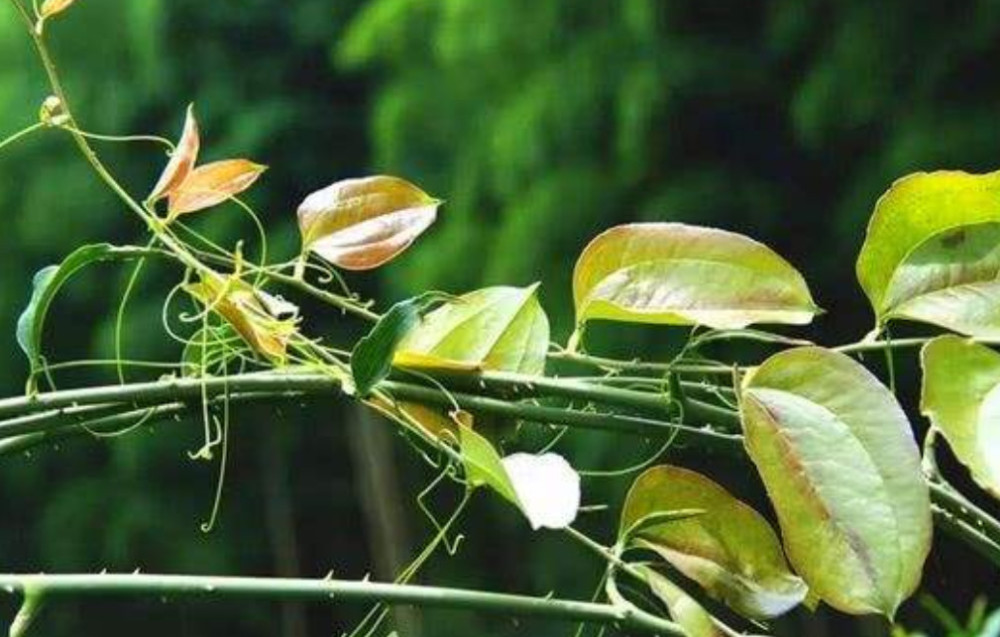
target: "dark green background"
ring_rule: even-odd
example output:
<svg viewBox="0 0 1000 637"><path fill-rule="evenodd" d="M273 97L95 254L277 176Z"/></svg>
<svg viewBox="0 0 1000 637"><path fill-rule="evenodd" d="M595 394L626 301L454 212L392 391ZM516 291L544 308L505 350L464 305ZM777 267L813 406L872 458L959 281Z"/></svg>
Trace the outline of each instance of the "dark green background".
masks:
<svg viewBox="0 0 1000 637"><path fill-rule="evenodd" d="M616 222L675 219L724 227L763 239L802 270L827 314L802 333L829 345L858 339L872 322L852 269L874 201L893 179L916 169L994 170L1000 150L1000 2L840 1L502 0L82 0L47 31L80 121L91 132L178 134L185 104L194 100L202 125L203 159L246 156L271 167L248 198L264 214L276 258L290 258L298 250L294 211L302 196L337 179L380 171L407 177L448 202L436 226L411 251L378 273L348 277L354 288L387 303L431 288L460 292L485 284L543 282L542 297L560 343L569 336L571 264L589 237ZM184 455L201 444L199 423L167 423L116 440L83 440L4 459L0 473L0 570L127 571L361 577L370 571L382 579L432 537L432 529L413 501L432 474L386 424L332 399L304 405L242 409L235 414L225 495L218 529L207 536L198 530L210 509L217 468ZM29 294L31 273L87 241L145 242L142 227L97 181L65 135L43 131L0 155L0 333L0 386L7 395L22 391L26 365L14 339L14 323ZM421 581L586 598L599 578L601 564L557 534L531 533L514 513L486 496L478 498L461 524L466 537L456 557L436 556ZM38 635L329 635L349 629L361 609L237 603L52 603L36 627ZM45 346L50 360L110 356L114 313L128 270L101 266L74 280L56 304ZM29 125L48 91L22 26L7 3L0 5L0 135ZM996 574L965 548L941 541L929 563L924 590L962 614L979 592L1000 597ZM160 304L178 272L149 267L127 315L125 349L132 357L176 360L180 353L160 329ZM458 613L428 612L398 615L401 635L570 635L573 627ZM651 443L588 434L561 446L581 468L612 468L643 457ZM132 192L147 193L165 159L154 146L111 144L99 149ZM780 635L886 635L886 623L843 618L795 612L775 626ZM593 350L651 358L664 353L673 331L664 328L596 332ZM701 469L763 507L755 474L724 459L686 453L676 461ZM309 332L346 343L361 328L334 312L306 303ZM196 221L199 228L232 242L255 235L237 210L225 207ZM624 483L585 481L586 502L618 506ZM901 612L902 623L941 634L915 601ZM590 513L581 525L606 540L615 515ZM916 379L906 359L902 397L912 408ZM66 384L113 381L111 372L67 376ZM459 494L444 489L432 504L445 517Z"/></svg>

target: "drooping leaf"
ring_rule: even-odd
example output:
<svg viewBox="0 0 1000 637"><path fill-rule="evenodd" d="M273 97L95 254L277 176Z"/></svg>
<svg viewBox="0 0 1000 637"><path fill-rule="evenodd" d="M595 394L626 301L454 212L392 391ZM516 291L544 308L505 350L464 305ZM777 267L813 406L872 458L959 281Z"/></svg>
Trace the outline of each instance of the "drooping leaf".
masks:
<svg viewBox="0 0 1000 637"><path fill-rule="evenodd" d="M193 169L182 182L171 191L169 199L168 220L172 220L181 215L199 211L215 206L228 200L249 188L261 175L266 170L265 166L242 159L229 159L206 164Z"/></svg>
<svg viewBox="0 0 1000 637"><path fill-rule="evenodd" d="M261 300L261 292L234 276L213 274L201 278L199 282L186 285L184 289L203 305L227 321L254 351L279 364L284 363L288 344L296 329L294 319L273 317L268 311L267 306Z"/></svg>
<svg viewBox="0 0 1000 637"><path fill-rule="evenodd" d="M633 530L629 541L634 545L655 551L676 569L702 586L713 597L722 601L746 617L764 619L782 614L800 603L808 592L805 583L790 571L776 535L765 519L718 484L700 474L677 467L664 465L648 469L635 480L626 499L621 518L620 539L641 520L653 514L681 510L701 510L702 514L650 526L637 532Z"/></svg>
<svg viewBox="0 0 1000 637"><path fill-rule="evenodd" d="M778 516L786 552L793 566L817 597L845 613L880 613L890 616L918 585L931 540L931 521L928 488L921 472L918 450L907 419L893 395L864 367L843 354L817 347L800 347L775 354L744 378L741 399L741 413L747 450L763 480Z"/></svg>
<svg viewBox="0 0 1000 637"><path fill-rule="evenodd" d="M149 202L153 203L173 193L188 176L191 172L197 160L200 146L200 135L192 104L188 106L185 120L181 137L157 183L147 198Z"/></svg>
<svg viewBox="0 0 1000 637"><path fill-rule="evenodd" d="M577 324L594 319L681 325L699 324L719 329L739 329L755 323L806 324L819 312L801 275L782 258L764 245L742 235L720 230L677 223L639 223L617 226L599 235L586 247L576 264L573 280Z"/></svg>
<svg viewBox="0 0 1000 637"><path fill-rule="evenodd" d="M647 585L652 593L663 602L672 618L682 629L687 637L725 637L726 633L717 625L715 620L705 608L683 590L660 573L649 566L639 564L632 566L644 576Z"/></svg>
<svg viewBox="0 0 1000 637"><path fill-rule="evenodd" d="M958 170L912 174L897 181L877 202L857 264L858 278L870 301L879 323L895 318L927 322L975 336L1000 335L1000 314L995 309L1000 290L994 281L1000 273L997 245L1000 234L1000 172L973 175Z"/></svg>
<svg viewBox="0 0 1000 637"><path fill-rule="evenodd" d="M309 195L298 208L297 214L302 240L303 253L312 252L340 268L352 270L373 269L391 260L403 251L435 221L440 202L405 180L387 176L375 176L364 178L342 180Z"/></svg>
<svg viewBox="0 0 1000 637"><path fill-rule="evenodd" d="M393 357L399 344L408 333L419 324L422 313L426 311L427 307L442 296L435 293L428 293L395 304L378 320L370 332L359 340L352 351L351 360L351 368L355 386L358 395L365 397L377 383L387 377L391 370Z"/></svg>
<svg viewBox="0 0 1000 637"><path fill-rule="evenodd" d="M405 336L397 349L394 365L410 367L431 367L457 370L484 369L536 374L543 373L549 342L549 322L537 298L537 284L524 288L494 287L477 290L446 303L428 314L419 325Z"/></svg>
<svg viewBox="0 0 1000 637"><path fill-rule="evenodd" d="M464 424L459 428L459 441L467 478L471 487L488 486L520 509L534 529L545 528L564 528L574 520L579 507L580 497L580 477L562 457L552 453L539 455L519 453L502 458L488 440Z"/></svg>
<svg viewBox="0 0 1000 637"><path fill-rule="evenodd" d="M985 346L954 336L943 336L933 340L923 348L921 357L924 374L921 401L921 411L943 435L959 460L969 468L974 479L985 489L1000 498L1000 354Z"/></svg>
<svg viewBox="0 0 1000 637"><path fill-rule="evenodd" d="M128 246L120 247L104 243L83 246L71 253L58 265L49 266L37 272L33 280L33 292L28 304L18 319L16 333L18 343L29 359L32 376L42 368L42 357L41 353L44 322L49 307L62 285L80 269L91 263L102 261L140 258L149 253L145 249Z"/></svg>

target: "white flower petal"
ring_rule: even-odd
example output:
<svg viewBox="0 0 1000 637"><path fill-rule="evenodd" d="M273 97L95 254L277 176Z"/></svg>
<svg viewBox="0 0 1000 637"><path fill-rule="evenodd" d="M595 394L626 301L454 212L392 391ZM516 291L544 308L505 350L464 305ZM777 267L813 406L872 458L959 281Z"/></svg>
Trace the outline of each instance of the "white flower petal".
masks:
<svg viewBox="0 0 1000 637"><path fill-rule="evenodd" d="M575 519L581 500L580 477L564 458L554 453L539 455L523 453L514 453L502 459L502 463L521 505L522 509L533 529L545 528L560 529L569 526Z"/></svg>

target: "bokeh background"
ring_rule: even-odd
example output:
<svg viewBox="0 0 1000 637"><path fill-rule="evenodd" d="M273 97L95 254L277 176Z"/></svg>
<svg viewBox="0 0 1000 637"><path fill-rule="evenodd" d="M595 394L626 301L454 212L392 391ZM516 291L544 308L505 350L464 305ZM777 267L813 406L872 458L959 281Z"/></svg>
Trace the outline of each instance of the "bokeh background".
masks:
<svg viewBox="0 0 1000 637"><path fill-rule="evenodd" d="M186 103L194 101L201 121L204 159L247 156L271 167L248 198L265 218L275 259L291 258L298 250L294 211L302 196L337 179L381 171L406 177L448 202L437 225L415 248L376 274L348 277L352 287L384 304L432 288L458 293L486 284L543 282L542 297L560 343L570 334L570 276L575 257L591 236L616 222L676 219L737 230L765 241L801 269L827 313L802 334L828 344L857 340L872 321L852 268L875 199L894 179L911 171L947 167L982 172L998 167L1000 86L1000 2L826 1L540 0L83 0L47 31L82 126L93 132L178 134ZM174 572L388 578L434 535L414 499L434 475L387 424L333 398L304 405L259 406L234 413L228 473L218 526L208 535L198 529L210 512L218 467L186 457L202 441L199 422L161 424L120 438L80 440L5 459L0 466L0 558L3 570ZM14 325L29 295L31 274L87 241L145 242L143 228L95 179L66 136L46 130L7 149L0 158L0 382L5 395L21 393L27 365L15 343ZM456 556L435 555L419 581L589 598L602 566L557 534L531 533L519 516L486 496L477 498L459 525L465 537ZM52 603L35 627L39 635L336 635L348 630L364 609L233 602L65 602ZM52 361L110 356L114 314L129 270L102 266L76 278L57 302L45 343ZM7 3L0 5L0 135L32 123L47 88L22 26ZM961 615L980 594L1000 604L997 574L964 548L941 539L929 564L923 591ZM145 271L125 321L125 352L137 358L177 359L180 353L159 325L161 303L178 272L153 265ZM570 635L575 627L450 612L398 612L392 620L401 635ZM583 468L615 468L640 459L657 445L592 434L573 437L560 446ZM100 150L122 181L136 193L147 193L165 159L154 145L101 144ZM797 611L774 626L778 635L889 635L888 623L839 617ZM655 358L677 341L671 329L632 329L594 334L592 350ZM667 459L703 470L766 510L754 472L725 459L679 450ZM627 481L586 480L587 503L611 505L611 512L587 514L581 525L606 540ZM198 229L254 249L252 225L233 207L197 219ZM362 326L306 302L310 332L345 342ZM945 633L916 598L900 613L899 622L932 635ZM443 487L429 499L438 517L445 518L461 494ZM911 359L904 358L902 399L912 408L916 382ZM110 371L67 377L66 384L114 381Z"/></svg>

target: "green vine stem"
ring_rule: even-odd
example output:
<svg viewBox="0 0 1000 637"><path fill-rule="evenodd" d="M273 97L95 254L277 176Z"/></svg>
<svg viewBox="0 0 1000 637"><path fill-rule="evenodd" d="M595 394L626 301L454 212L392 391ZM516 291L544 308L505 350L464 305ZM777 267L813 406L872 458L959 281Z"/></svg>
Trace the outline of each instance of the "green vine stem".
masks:
<svg viewBox="0 0 1000 637"><path fill-rule="evenodd" d="M316 602L380 602L388 604L447 608L515 616L545 618L554 620L619 626L650 634L684 636L680 627L672 622L626 607L609 604L439 587L329 579L260 578L137 574L114 574L0 575L0 587L12 594L34 591L51 602L60 596L85 597L106 597L115 596L159 598L168 597L223 598L311 601Z"/></svg>

